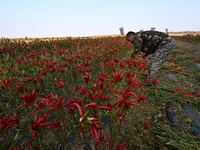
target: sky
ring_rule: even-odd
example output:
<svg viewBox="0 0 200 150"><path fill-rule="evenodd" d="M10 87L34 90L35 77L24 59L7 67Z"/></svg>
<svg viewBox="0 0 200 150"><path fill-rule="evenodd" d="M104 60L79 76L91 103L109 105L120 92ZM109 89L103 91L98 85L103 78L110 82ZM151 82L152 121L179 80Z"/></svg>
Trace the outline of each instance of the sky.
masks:
<svg viewBox="0 0 200 150"><path fill-rule="evenodd" d="M75 37L103 35L120 34L119 28L123 26L125 34L129 31L137 32L141 30L149 30L154 27L159 31L165 32L166 27L170 31L200 31L200 0L0 0L0 37L11 38L36 37Z"/></svg>

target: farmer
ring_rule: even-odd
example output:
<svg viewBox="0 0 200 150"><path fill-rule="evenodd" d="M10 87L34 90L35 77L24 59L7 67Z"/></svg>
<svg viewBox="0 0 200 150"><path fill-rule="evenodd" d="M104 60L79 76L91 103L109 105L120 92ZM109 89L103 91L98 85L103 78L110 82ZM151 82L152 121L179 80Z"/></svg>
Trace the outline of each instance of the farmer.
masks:
<svg viewBox="0 0 200 150"><path fill-rule="evenodd" d="M150 81L156 77L162 65L165 61L167 57L170 53L172 50L174 46L175 41L171 37L164 33L156 31L144 31L135 33L131 31L127 33L126 38L127 40L133 44L133 52L131 56L132 58L136 57L134 56L140 52L140 51L144 53L143 58L146 58L148 55L153 54L148 65L148 81Z"/></svg>

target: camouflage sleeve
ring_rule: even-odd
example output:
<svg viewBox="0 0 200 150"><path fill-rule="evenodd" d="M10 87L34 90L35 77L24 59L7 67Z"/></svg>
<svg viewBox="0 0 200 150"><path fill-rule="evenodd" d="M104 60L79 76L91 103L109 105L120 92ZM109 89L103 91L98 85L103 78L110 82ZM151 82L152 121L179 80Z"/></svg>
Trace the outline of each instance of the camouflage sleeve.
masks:
<svg viewBox="0 0 200 150"><path fill-rule="evenodd" d="M133 49L133 53L134 55L140 52L141 51L142 43L142 39L141 38L137 38L136 40L135 38L133 45L134 45Z"/></svg>

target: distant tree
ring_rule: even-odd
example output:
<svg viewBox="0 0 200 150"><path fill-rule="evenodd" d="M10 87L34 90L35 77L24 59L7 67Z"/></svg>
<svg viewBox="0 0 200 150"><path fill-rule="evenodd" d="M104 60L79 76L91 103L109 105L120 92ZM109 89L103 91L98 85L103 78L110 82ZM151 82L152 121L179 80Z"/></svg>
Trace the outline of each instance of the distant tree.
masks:
<svg viewBox="0 0 200 150"><path fill-rule="evenodd" d="M151 27L151 31L155 31L157 29L155 27Z"/></svg>
<svg viewBox="0 0 200 150"><path fill-rule="evenodd" d="M119 30L120 30L120 34L123 35L124 35L124 27L120 27Z"/></svg>
<svg viewBox="0 0 200 150"><path fill-rule="evenodd" d="M168 28L164 29L166 30L166 34L168 34Z"/></svg>

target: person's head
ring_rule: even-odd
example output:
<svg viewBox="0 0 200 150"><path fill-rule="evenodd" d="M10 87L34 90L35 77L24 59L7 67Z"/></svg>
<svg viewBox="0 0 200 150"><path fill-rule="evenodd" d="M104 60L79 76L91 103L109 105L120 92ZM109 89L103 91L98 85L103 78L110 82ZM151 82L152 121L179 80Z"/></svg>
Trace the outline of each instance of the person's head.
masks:
<svg viewBox="0 0 200 150"><path fill-rule="evenodd" d="M126 35L126 37L125 37L127 41L132 42L134 38L135 34L135 32L129 31Z"/></svg>

